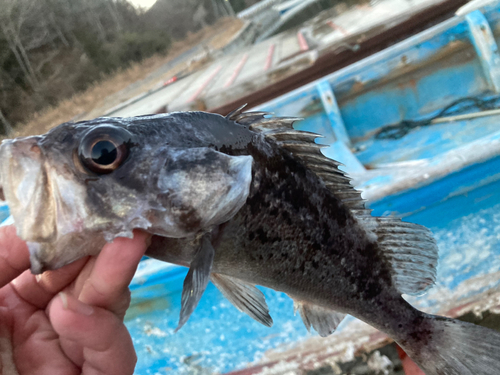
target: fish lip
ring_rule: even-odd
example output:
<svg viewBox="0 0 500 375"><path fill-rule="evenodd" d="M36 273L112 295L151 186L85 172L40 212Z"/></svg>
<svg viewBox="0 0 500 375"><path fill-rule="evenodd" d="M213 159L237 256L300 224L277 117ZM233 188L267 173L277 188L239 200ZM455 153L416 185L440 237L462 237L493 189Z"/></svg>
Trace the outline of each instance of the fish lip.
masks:
<svg viewBox="0 0 500 375"><path fill-rule="evenodd" d="M44 271L48 270L48 268L44 263L44 262L39 259L40 249L41 247L39 243L33 242L27 242L29 252L30 256L30 265L31 265L30 269L32 273L36 275L39 274L43 273Z"/></svg>
<svg viewBox="0 0 500 375"><path fill-rule="evenodd" d="M33 136L21 138L4 140L0 145L0 160L9 168L15 159L30 159L39 162L41 167L43 163L43 152L39 145L39 141L43 138L39 136ZM2 200L5 200L6 177L4 174L8 168L0 168L0 191Z"/></svg>
<svg viewBox="0 0 500 375"><path fill-rule="evenodd" d="M38 230L40 226L38 222L40 215L49 203L46 199L40 199L40 195L42 180L45 176L45 156L39 142L44 138L40 136L32 136L21 138L4 140L0 147L0 158L2 162L0 165L0 190L3 197L9 206L10 212L14 219L19 236L26 241L33 241L37 236ZM47 228L45 228L44 236L47 237Z"/></svg>
<svg viewBox="0 0 500 375"><path fill-rule="evenodd" d="M57 269L76 260L76 259L63 260L51 258L47 258L47 243L42 243L27 241L27 246L29 251L30 263L30 267L31 273L36 275L44 273L46 271ZM51 246L57 246L54 242Z"/></svg>

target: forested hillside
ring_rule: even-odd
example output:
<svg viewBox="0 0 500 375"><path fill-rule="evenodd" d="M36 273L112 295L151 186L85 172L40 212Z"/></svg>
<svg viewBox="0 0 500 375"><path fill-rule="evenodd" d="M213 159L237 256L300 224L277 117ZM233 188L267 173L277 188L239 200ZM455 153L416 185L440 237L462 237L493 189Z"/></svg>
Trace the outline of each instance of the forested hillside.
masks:
<svg viewBox="0 0 500 375"><path fill-rule="evenodd" d="M170 44L169 22L162 22L162 14L156 13L152 23L151 16L133 7L125 0L0 0L0 122L4 133L9 131L9 127L26 119L28 115L86 88L90 84L105 75L156 53L166 53ZM186 30L190 26L189 22L185 22Z"/></svg>
<svg viewBox="0 0 500 375"><path fill-rule="evenodd" d="M181 41L191 32L195 32L223 17L228 17L259 0L171 0L160 0L147 12L134 7L125 0L0 0L0 134L9 134L14 126L27 121L31 115L71 97L120 69L153 55L168 53L172 40Z"/></svg>
<svg viewBox="0 0 500 375"><path fill-rule="evenodd" d="M124 0L0 0L0 116L1 132L8 133L10 127L25 120L28 115L50 105L54 105L61 99L70 97L75 93L82 90L105 75L156 53L166 53L171 42L167 24L157 21L162 17L156 16L156 22L151 22L147 14L133 7Z"/></svg>

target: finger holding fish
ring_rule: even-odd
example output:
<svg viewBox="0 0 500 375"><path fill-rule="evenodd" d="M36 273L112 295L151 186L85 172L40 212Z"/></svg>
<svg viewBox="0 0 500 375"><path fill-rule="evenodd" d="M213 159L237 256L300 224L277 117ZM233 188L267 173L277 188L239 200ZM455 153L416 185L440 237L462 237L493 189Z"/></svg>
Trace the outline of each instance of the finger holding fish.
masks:
<svg viewBox="0 0 500 375"><path fill-rule="evenodd" d="M108 374L133 374L136 358L130 335L121 321L129 302L128 286L146 246L147 234L138 232L134 239L118 239L104 249L99 260L84 258L56 270L47 271L39 275L33 275L29 270L29 256L25 242L17 237L15 227L0 227L0 249L4 252L2 258L7 260L0 263L0 269L5 285L0 290L0 332L3 370L10 368L22 373L52 374L59 370L68 375L98 372ZM99 304L99 298L104 298L108 303L102 303L103 307L96 307L77 300L83 289L77 285L87 285L89 279L93 285L100 285L108 279L112 283L96 295L94 288L85 288L84 297ZM96 276L102 270L103 275Z"/></svg>
<svg viewBox="0 0 500 375"><path fill-rule="evenodd" d="M136 358L131 339L126 328L123 324L123 319L130 302L130 294L128 286L147 245L149 236L145 232L136 231L133 239L119 238L104 247L98 256L90 259L74 282L59 295L55 297L47 309L51 321L60 338L62 350L72 361L85 370L86 366L101 371L106 374L122 374L132 373ZM122 358L122 361L109 361L109 358Z"/></svg>
<svg viewBox="0 0 500 375"><path fill-rule="evenodd" d="M139 263L148 245L150 235L144 232L138 231L134 231L134 239L120 238L115 239L112 243L105 245L97 257L92 262L92 266L88 276L82 284L79 280L76 282L77 286L73 292L76 297L82 302L93 306L97 306L111 311L121 318L124 316L130 300L130 295L128 287L133 277Z"/></svg>
<svg viewBox="0 0 500 375"><path fill-rule="evenodd" d="M0 227L0 288L1 288L30 267L29 254L25 241L21 240L16 234L16 228L13 226Z"/></svg>
<svg viewBox="0 0 500 375"><path fill-rule="evenodd" d="M55 331L61 339L63 352L80 368L83 374L99 373L109 375L132 374L136 361L136 356L130 336L120 317L106 309L85 304L70 294L62 294L55 298L48 311L49 316Z"/></svg>
<svg viewBox="0 0 500 375"><path fill-rule="evenodd" d="M39 275L33 275L29 269L25 271L11 282L12 287L20 298L32 305L40 309L45 309L51 299L64 289L70 286L79 275L89 260L88 258L83 258L56 270L47 271Z"/></svg>

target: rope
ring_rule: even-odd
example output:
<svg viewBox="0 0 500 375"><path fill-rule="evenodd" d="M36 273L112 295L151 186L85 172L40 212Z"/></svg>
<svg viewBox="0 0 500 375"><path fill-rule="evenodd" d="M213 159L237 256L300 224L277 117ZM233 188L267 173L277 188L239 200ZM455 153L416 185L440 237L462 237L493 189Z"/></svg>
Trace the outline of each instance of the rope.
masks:
<svg viewBox="0 0 500 375"><path fill-rule="evenodd" d="M491 98L483 99L476 97L469 97L458 99L440 111L437 115L421 120L404 120L399 123L382 127L375 136L376 139L382 139L393 140L402 138L415 128L433 125L435 120L441 117L455 116L463 113L470 112L473 110L486 111L500 108L500 96L496 96Z"/></svg>

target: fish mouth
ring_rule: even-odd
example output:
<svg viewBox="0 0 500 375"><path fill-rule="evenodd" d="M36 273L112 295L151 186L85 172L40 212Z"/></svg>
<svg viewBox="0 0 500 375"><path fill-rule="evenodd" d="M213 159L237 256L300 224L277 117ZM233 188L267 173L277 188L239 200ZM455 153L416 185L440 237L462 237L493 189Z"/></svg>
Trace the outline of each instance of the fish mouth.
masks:
<svg viewBox="0 0 500 375"><path fill-rule="evenodd" d="M97 255L106 242L102 234L96 233L82 233L74 232L58 237L57 241L51 242L27 242L28 249L30 254L31 272L34 274L40 274L48 270L52 270L57 269L75 261L87 255Z"/></svg>
<svg viewBox="0 0 500 375"><path fill-rule="evenodd" d="M4 141L0 147L0 157L2 161L0 168L0 187L3 198L7 201L18 232L18 236L27 241L48 241L55 235L55 223L51 214L54 210L53 201L50 196L48 179L44 164L43 154L39 144L41 137L28 137L19 139Z"/></svg>
<svg viewBox="0 0 500 375"><path fill-rule="evenodd" d="M43 137L37 136L4 141L0 146L0 191L8 205L19 237L27 242L30 255L31 269L34 274L61 267L87 255L94 255L105 243L103 236L87 226L86 220L88 215L84 203L84 187L80 186L72 174L62 172L62 163L50 162L44 151L40 144Z"/></svg>

